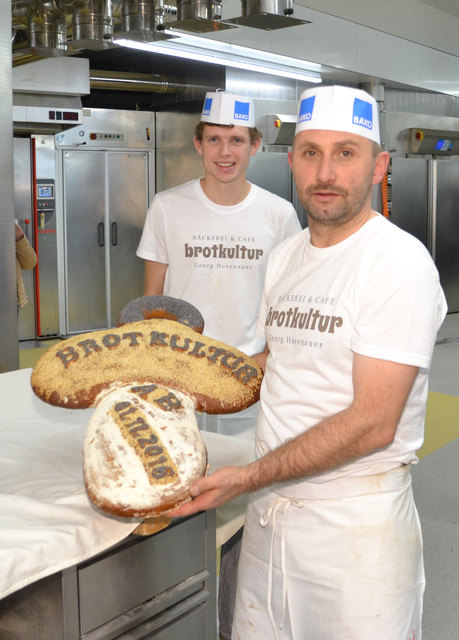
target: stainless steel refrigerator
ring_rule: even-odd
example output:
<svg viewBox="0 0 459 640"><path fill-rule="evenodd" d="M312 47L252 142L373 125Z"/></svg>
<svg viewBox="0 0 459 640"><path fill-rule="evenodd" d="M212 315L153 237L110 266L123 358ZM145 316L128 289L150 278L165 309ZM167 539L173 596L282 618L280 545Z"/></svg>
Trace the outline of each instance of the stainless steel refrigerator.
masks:
<svg viewBox="0 0 459 640"><path fill-rule="evenodd" d="M154 191L154 113L131 112L96 109L86 113L83 125L56 135L56 147L58 152L59 178L62 185L62 208L64 228L64 290L63 333L70 334L115 326L117 317L125 304L143 293L144 261L135 256L149 203Z"/></svg>
<svg viewBox="0 0 459 640"><path fill-rule="evenodd" d="M29 303L19 314L19 336L21 340L62 336L114 326L118 315L126 303L143 294L144 262L135 255L149 203L155 190L155 114L150 112L96 109L84 109L83 123L53 135L32 135L14 138L15 196L15 215L38 254L38 265L33 272L23 272Z"/></svg>
<svg viewBox="0 0 459 640"><path fill-rule="evenodd" d="M58 268L57 229L55 148L53 135L33 135L24 137L15 136L14 141L14 193L15 217L38 256L38 263L34 270L22 272L23 279L29 303L19 311L18 330L20 340L30 340L40 337L56 336L59 331L58 302Z"/></svg>
<svg viewBox="0 0 459 640"><path fill-rule="evenodd" d="M392 158L391 178L391 220L399 226L419 238L430 251L439 271L441 283L447 300L449 313L459 312L459 157L439 158Z"/></svg>

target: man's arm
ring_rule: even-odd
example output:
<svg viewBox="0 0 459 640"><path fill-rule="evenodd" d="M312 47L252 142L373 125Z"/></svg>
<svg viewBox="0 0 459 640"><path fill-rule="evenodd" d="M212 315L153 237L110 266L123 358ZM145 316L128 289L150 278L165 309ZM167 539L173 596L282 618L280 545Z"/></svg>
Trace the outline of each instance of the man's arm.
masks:
<svg viewBox="0 0 459 640"><path fill-rule="evenodd" d="M144 295L162 295L164 290L164 285L166 273L168 266L167 264L146 260L145 265L144 291Z"/></svg>
<svg viewBox="0 0 459 640"><path fill-rule="evenodd" d="M268 345L265 345L265 347L263 351L259 353L253 355L252 357L257 363L264 373L266 368L266 361L269 354L269 350Z"/></svg>
<svg viewBox="0 0 459 640"><path fill-rule="evenodd" d="M239 495L257 490L275 483L303 478L328 471L387 446L393 441L399 420L418 371L417 367L376 359L354 354L353 373L354 401L344 410L330 417L261 458L244 467L226 467L205 478L198 480L193 486L191 492L195 499L172 512L172 516L184 516L203 510L214 508Z"/></svg>

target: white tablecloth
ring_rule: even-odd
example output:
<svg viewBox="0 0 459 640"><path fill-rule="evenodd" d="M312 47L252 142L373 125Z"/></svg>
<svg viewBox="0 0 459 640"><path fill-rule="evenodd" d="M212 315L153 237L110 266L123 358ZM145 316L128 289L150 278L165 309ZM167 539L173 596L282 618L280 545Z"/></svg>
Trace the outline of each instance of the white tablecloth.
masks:
<svg viewBox="0 0 459 640"><path fill-rule="evenodd" d="M119 519L102 515L92 506L85 492L82 469L82 446L84 435L92 409L71 410L54 407L42 402L34 395L30 386L31 368L0 374L0 598L44 577L80 562L108 548L128 536L139 524L140 520ZM245 464L253 458L253 447L246 441L203 431L203 437L208 449L210 472L229 464ZM217 510L217 546L227 540L243 524L246 501L245 496Z"/></svg>

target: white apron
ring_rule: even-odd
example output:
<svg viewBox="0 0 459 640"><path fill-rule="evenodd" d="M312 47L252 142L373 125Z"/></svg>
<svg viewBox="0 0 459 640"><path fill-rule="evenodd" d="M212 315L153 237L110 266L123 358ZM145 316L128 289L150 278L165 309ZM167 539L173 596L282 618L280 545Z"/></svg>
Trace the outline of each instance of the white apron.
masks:
<svg viewBox="0 0 459 640"><path fill-rule="evenodd" d="M295 495L295 484L275 491L267 489L252 495L248 508L239 565L238 582L232 640L421 640L422 599L425 586L420 525L412 494L409 466L404 466L379 475L355 478L346 478L322 484L302 483L302 496Z"/></svg>

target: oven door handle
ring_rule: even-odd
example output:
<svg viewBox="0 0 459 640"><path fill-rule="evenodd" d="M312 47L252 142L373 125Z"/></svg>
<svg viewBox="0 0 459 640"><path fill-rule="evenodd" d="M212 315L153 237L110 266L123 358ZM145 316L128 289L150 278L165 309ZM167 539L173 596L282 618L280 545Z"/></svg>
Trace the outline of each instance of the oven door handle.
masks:
<svg viewBox="0 0 459 640"><path fill-rule="evenodd" d="M117 222L112 222L111 229L111 240L112 246L117 246L118 242L118 231Z"/></svg>
<svg viewBox="0 0 459 640"><path fill-rule="evenodd" d="M105 244L105 235L104 224L105 223L101 222L98 225L98 245L102 248Z"/></svg>

